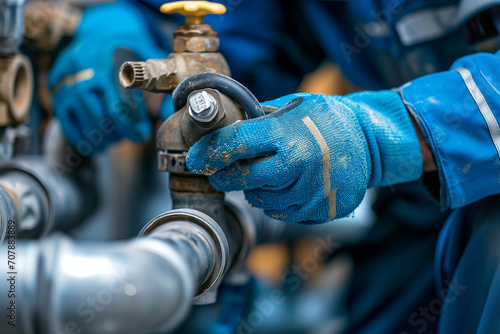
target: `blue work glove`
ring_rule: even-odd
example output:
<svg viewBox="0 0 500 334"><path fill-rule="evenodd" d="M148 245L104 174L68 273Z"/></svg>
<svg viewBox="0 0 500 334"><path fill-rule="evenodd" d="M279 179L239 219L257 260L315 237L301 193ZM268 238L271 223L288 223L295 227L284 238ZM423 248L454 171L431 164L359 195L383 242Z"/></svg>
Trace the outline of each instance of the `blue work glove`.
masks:
<svg viewBox="0 0 500 334"><path fill-rule="evenodd" d="M256 119L239 122L211 133L194 145L187 154L187 167L195 173L209 175L210 182L217 189L223 191L244 190L247 200L256 207L261 208L271 217L289 222L320 223L347 216L360 204L368 187L387 185L417 180L422 174L422 158L418 138L408 113L398 93L391 91L354 93L345 97L310 94L294 94L263 104L280 109L272 113Z"/></svg>
<svg viewBox="0 0 500 334"><path fill-rule="evenodd" d="M54 113L59 119L67 139L81 154L88 155L102 150L112 143L124 138L140 143L152 135L152 123L146 109L142 92L137 90L126 90L121 87L118 80L118 71L123 62L129 60L145 60L151 58L167 58L167 52L159 47L147 21L139 7L124 1L92 7L85 11L80 25L73 41L58 57L49 75L49 86L54 93L53 100ZM166 98L159 116L166 118L173 109L170 99Z"/></svg>

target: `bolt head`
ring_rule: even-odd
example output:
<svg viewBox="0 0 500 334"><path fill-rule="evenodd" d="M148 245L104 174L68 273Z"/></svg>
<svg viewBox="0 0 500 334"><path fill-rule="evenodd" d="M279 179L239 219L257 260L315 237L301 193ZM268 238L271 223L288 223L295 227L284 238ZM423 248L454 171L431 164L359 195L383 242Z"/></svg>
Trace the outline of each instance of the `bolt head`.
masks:
<svg viewBox="0 0 500 334"><path fill-rule="evenodd" d="M214 97L204 91L200 91L190 96L189 101L189 106L188 111L190 116L194 119L200 122L209 122L213 120L217 116L218 108L218 104Z"/></svg>

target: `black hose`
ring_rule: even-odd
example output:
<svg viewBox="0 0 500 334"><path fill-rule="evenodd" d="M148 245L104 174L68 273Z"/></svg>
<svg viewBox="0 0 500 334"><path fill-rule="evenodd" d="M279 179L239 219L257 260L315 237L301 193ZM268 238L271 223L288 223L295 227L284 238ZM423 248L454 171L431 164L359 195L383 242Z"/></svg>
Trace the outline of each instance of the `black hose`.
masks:
<svg viewBox="0 0 500 334"><path fill-rule="evenodd" d="M213 73L201 73L192 76L182 81L172 93L173 104L176 111L179 110L186 105L188 96L194 91L209 88L218 90L234 99L242 108L247 114L249 118L256 118L265 115L259 102L253 94L245 87L240 83L231 78L221 74Z"/></svg>

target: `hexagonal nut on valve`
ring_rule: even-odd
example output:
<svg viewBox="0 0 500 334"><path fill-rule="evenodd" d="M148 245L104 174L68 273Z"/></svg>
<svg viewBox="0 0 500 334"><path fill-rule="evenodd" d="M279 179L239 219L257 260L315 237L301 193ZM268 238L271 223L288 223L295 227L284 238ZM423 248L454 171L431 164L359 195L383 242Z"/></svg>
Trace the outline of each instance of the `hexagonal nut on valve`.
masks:
<svg viewBox="0 0 500 334"><path fill-rule="evenodd" d="M215 119L218 115L219 107L218 103L214 97L209 94L205 91L199 91L191 94L188 99L188 112L190 117L194 120L198 122L204 123L208 123Z"/></svg>
<svg viewBox="0 0 500 334"><path fill-rule="evenodd" d="M195 53L210 52L217 52L219 49L219 45L220 43L218 38L201 36L189 37L183 37L177 36L174 40L173 46L174 52L191 52Z"/></svg>

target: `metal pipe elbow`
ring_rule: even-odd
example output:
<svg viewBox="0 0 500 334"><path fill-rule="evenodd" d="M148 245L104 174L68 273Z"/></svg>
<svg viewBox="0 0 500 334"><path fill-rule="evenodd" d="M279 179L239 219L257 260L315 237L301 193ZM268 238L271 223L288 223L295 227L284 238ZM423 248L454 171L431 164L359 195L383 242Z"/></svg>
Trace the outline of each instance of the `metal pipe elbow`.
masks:
<svg viewBox="0 0 500 334"><path fill-rule="evenodd" d="M91 181L92 175L92 170L91 166L69 173L61 174L55 165L51 164L39 157L23 157L0 166L0 186L9 191L15 198L19 208L18 236L23 237L42 237L55 230L61 230L66 231L82 222L95 208L97 204L94 185Z"/></svg>
<svg viewBox="0 0 500 334"><path fill-rule="evenodd" d="M179 253L183 254L186 263L190 265L192 277L196 286L196 290L193 300L193 304L210 304L216 302L217 290L232 260L229 243L225 233L216 221L206 214L198 210L183 208L169 211L156 217L147 224L140 233L139 237L158 238L175 247Z"/></svg>
<svg viewBox="0 0 500 334"><path fill-rule="evenodd" d="M38 333L54 333L79 332L99 334L110 333L132 334L167 331L179 326L188 314L195 289L190 269L181 256L173 247L157 239L150 238L112 244L82 243L77 244L65 237L59 235L45 239L40 243L19 243L16 256L20 259L17 270L23 276L12 275L16 283L17 321L16 327L9 326L7 321L0 322L0 332L31 334ZM8 309L11 301L7 298L1 298L0 303L2 308ZM1 250L2 263L7 263L7 250L4 246ZM10 282L3 280L0 284L8 291Z"/></svg>

